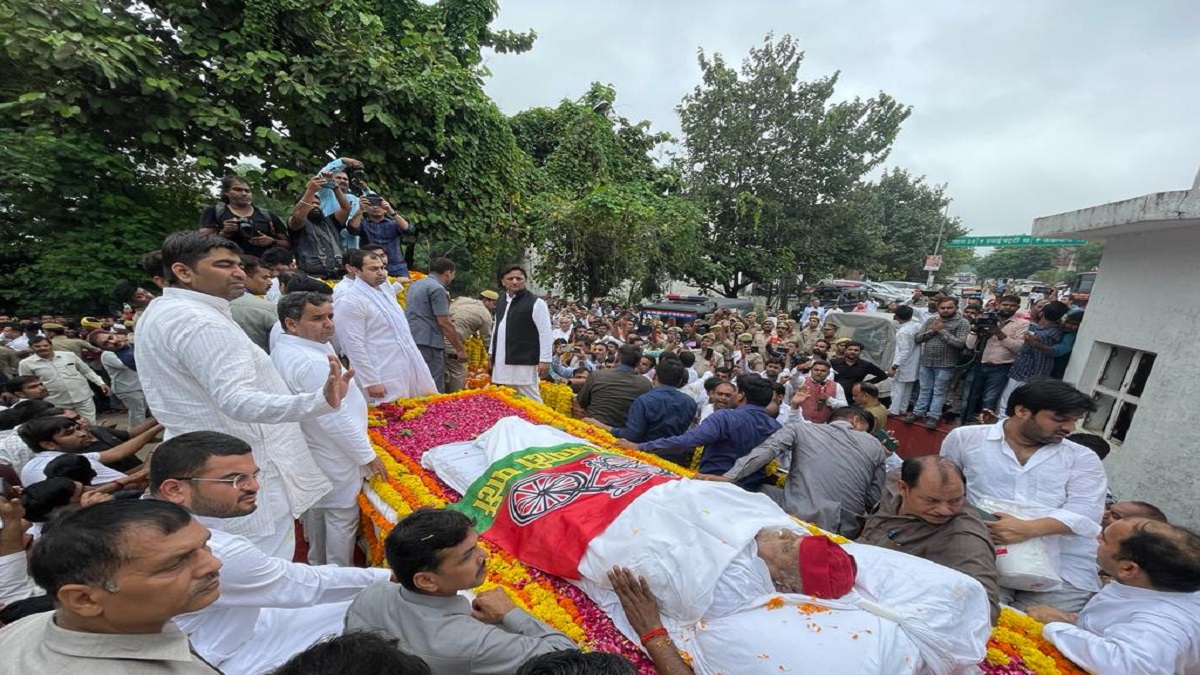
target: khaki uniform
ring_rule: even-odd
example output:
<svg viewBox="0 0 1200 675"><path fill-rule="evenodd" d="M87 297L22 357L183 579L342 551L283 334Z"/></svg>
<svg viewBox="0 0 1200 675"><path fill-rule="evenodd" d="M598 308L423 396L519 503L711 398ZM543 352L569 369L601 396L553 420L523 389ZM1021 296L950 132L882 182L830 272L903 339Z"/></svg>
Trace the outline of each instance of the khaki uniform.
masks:
<svg viewBox="0 0 1200 675"><path fill-rule="evenodd" d="M465 343L471 336L480 335L486 345L490 342L493 326L493 316L481 300L470 297L461 297L453 300L450 304L451 318L459 337ZM461 354L459 360L446 359L445 366L446 393L462 390L466 383L466 371L465 354ZM454 347L446 340L446 349L450 351Z"/></svg>
<svg viewBox="0 0 1200 675"><path fill-rule="evenodd" d="M71 352L81 359L85 359L85 352L93 352L98 351L87 342L83 340L74 338L69 338L63 335L59 335L51 339L51 343L55 351L62 351Z"/></svg>

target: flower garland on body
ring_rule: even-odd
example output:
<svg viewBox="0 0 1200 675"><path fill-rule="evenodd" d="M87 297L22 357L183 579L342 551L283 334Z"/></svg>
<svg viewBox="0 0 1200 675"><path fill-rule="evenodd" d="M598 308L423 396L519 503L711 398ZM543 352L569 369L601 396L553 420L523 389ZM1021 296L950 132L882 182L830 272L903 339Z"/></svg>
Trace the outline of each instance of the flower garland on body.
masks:
<svg viewBox="0 0 1200 675"><path fill-rule="evenodd" d="M697 473L647 453L617 448L613 435L518 395L508 388L491 386L481 389L402 400L371 409L368 422L373 447L387 469L387 479L373 478L368 482L375 496L393 510L397 520L424 506L440 507L461 497L420 464L423 453L437 445L473 439L503 417L514 414L532 423L549 425L583 439L607 451L624 455L689 478ZM615 652L630 660L641 674L651 675L656 672L646 654L623 636L602 610L575 586L530 567L486 540L479 540L491 556L488 574L480 591L503 586L518 606L575 640L583 649ZM989 640L986 660L979 665L984 673L991 675L1075 675L1083 673L1041 637L1041 624L1026 615L1005 608ZM362 514L363 538L372 565L384 564L382 541L393 525L365 493L358 496ZM822 531L814 525L798 521L812 533L828 536L838 543L847 543L845 538Z"/></svg>
<svg viewBox="0 0 1200 675"><path fill-rule="evenodd" d="M1006 607L1001 610L1001 614L988 642L986 659L981 665L982 671L990 675L1002 675L1031 673L1035 675L1085 675L1084 671L1070 661L1042 637L1043 624L1020 612Z"/></svg>

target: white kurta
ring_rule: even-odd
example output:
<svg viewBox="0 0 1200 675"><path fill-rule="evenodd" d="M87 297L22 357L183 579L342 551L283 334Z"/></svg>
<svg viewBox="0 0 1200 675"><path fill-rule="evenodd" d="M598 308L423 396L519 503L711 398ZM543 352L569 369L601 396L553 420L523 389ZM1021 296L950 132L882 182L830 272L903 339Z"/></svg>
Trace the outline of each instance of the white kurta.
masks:
<svg viewBox="0 0 1200 675"><path fill-rule="evenodd" d="M511 365L506 363L507 308L511 307L513 296L508 294L505 314L495 329L492 381L497 384L537 387L538 383L538 365ZM550 316L547 304L542 298L536 298L532 312L532 317L538 331L539 345L539 362L547 363L551 362L553 341Z"/></svg>
<svg viewBox="0 0 1200 675"><path fill-rule="evenodd" d="M912 382L919 379L919 365L921 350L921 346L915 343L915 336L921 329L923 325L911 319L900 326L896 334L896 344L892 366L898 367L894 380L901 382Z"/></svg>
<svg viewBox="0 0 1200 675"><path fill-rule="evenodd" d="M1058 572L1065 582L1080 590L1095 591L1100 590L1096 560L1097 542L1108 481L1103 466L1095 453L1085 447L1069 441L1043 446L1022 466L1004 438L1003 421L993 425L962 427L953 430L944 441L940 453L963 469L969 486L968 499L988 498L1008 500L1053 509L1049 515L1071 529L1072 535L1049 535L1059 546Z"/></svg>
<svg viewBox="0 0 1200 675"><path fill-rule="evenodd" d="M1076 624L1050 623L1043 628L1043 635L1074 663L1097 675L1165 674L1200 675L1200 593L1174 593L1137 588L1111 581L1080 612Z"/></svg>
<svg viewBox="0 0 1200 675"><path fill-rule="evenodd" d="M88 383L89 381L98 386L104 386L103 380L72 352L54 351L51 359L43 359L35 354L24 359L18 363L18 373L22 376L32 375L39 377L49 392L45 400L59 407L65 407L91 400L93 395Z"/></svg>
<svg viewBox="0 0 1200 675"><path fill-rule="evenodd" d="M321 389L306 394L292 394L263 350L255 346L230 316L228 300L180 288L168 288L162 296L152 301L138 325L138 370L149 406L165 429L165 439L198 430L220 431L249 442L267 484L259 494L257 511L228 523L226 529L259 542L280 536L281 528L291 530L293 519L309 509L331 488L328 481L316 465L298 422L331 411Z"/></svg>
<svg viewBox="0 0 1200 675"><path fill-rule="evenodd" d="M346 605L365 586L390 578L389 570L304 565L266 555L247 539L218 529L239 519L197 518L213 531L208 545L222 564L220 572L220 597L211 605L200 611L177 616L174 621L190 638L196 652L227 675L261 672L278 665L326 635L341 633ZM264 624L270 625L273 630L262 630Z"/></svg>
<svg viewBox="0 0 1200 675"><path fill-rule="evenodd" d="M373 404L392 401L398 398L432 395L437 391L431 375L411 335L407 318L395 299L384 290L373 287L357 278L347 291L335 299L335 327L338 341L356 373L356 379L365 394L367 387L382 384L386 389L386 396L378 399L367 398Z"/></svg>
<svg viewBox="0 0 1200 675"><path fill-rule="evenodd" d="M306 419L300 423L315 461L332 485L332 489L313 506L319 508L350 508L356 506L363 476L362 467L376 458L367 434L367 403L353 380L340 408L326 415ZM328 356L334 353L330 345L316 342L293 335L282 334L271 354L271 360L291 391L301 393L322 387L328 375Z"/></svg>

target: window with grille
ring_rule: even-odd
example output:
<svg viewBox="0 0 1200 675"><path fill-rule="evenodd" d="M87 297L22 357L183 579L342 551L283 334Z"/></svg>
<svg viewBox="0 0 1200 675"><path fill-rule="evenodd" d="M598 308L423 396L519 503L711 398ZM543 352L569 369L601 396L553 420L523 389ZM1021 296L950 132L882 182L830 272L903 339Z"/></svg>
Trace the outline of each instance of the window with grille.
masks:
<svg viewBox="0 0 1200 675"><path fill-rule="evenodd" d="M1090 413L1084 421L1083 428L1118 443L1123 442L1140 405L1140 399L1152 370L1156 357L1153 353L1112 345L1097 343L1097 348L1109 350L1091 396L1097 407L1096 412Z"/></svg>

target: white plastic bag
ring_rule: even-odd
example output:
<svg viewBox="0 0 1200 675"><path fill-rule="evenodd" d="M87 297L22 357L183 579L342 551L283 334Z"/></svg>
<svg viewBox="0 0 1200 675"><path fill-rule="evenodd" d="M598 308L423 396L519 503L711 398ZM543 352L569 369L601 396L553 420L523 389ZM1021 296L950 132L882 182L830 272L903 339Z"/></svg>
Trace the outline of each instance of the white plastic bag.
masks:
<svg viewBox="0 0 1200 675"><path fill-rule="evenodd" d="M1050 537L1040 537L1013 544L996 544L996 562L1001 587L1017 590L1041 592L1055 590L1061 587L1062 581L1057 568L1058 552L1057 542ZM974 503L978 508L991 513L1001 512L1024 519L1044 517L1045 508L1005 500L988 498L977 498Z"/></svg>

